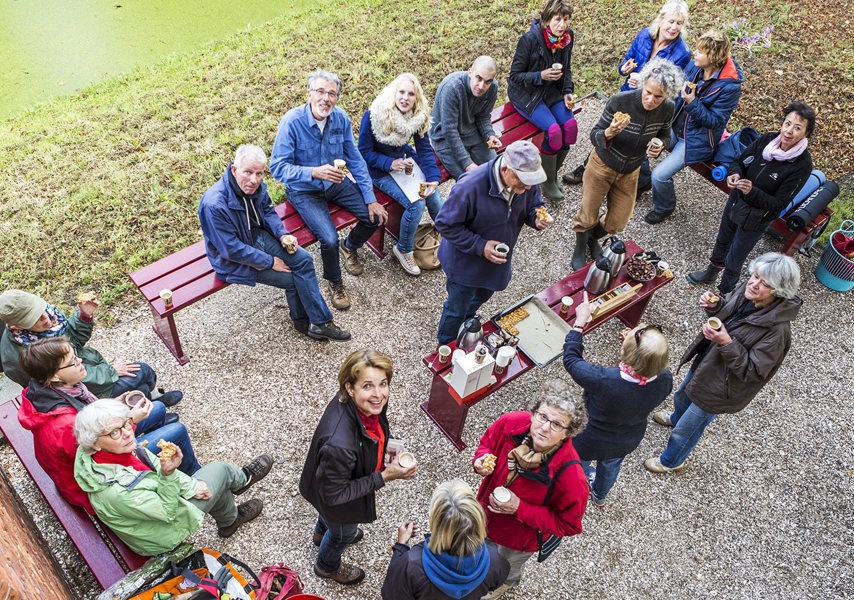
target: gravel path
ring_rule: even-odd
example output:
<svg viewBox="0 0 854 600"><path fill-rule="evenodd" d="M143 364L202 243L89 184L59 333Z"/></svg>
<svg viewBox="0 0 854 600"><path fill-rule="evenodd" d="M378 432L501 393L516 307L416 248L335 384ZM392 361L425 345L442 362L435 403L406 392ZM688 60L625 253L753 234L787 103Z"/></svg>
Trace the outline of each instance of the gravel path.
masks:
<svg viewBox="0 0 854 600"><path fill-rule="evenodd" d="M192 362L180 368L152 332L147 308L138 308L110 330L99 330L91 343L109 358L136 358L152 364L167 387L183 389L186 398L176 409L189 426L201 463L224 458L241 465L260 452L272 452L278 464L254 492L265 501L264 514L229 540L220 540L210 519L191 539L198 545L221 549L257 567L282 560L301 573L308 591L332 599L378 598L398 521L414 517L426 528L426 505L433 487L447 478L462 477L475 487L478 479L469 466L473 449L457 453L418 407L428 393L430 378L419 357L431 350L445 292L442 271L427 272L417 279L406 275L392 256L383 261L366 252L366 273L358 279L344 275L354 304L350 311L336 314L336 322L354 333L354 341L338 344L313 342L290 330L283 294L271 288L232 286L179 314L176 320ZM639 449L628 458L604 510L588 509L582 534L569 540L545 563L530 562L522 584L511 598L854 598L854 523L851 500L854 489L854 411L852 406L854 307L852 295L829 292L811 275L818 258L796 257L803 273L804 307L794 325L794 345L781 371L740 415L725 415L710 426L684 472L663 476L646 473L641 462L663 450L667 432L652 422ZM344 554L369 573L364 583L351 589L318 580L311 572L316 550L309 540L315 512L296 492L304 453L324 407L334 393L337 367L348 352L366 345L392 354L396 368L388 414L395 434L406 439L422 465L416 480L392 483L378 493L379 519L365 528L365 539ZM696 302L699 290L687 284L681 275L703 265L713 242L724 196L690 170L676 176L679 205L672 219L651 227L640 218L650 207L649 195L641 199L625 236L661 254L678 275L651 303L645 320L663 325L670 340L673 368L704 317ZM526 228L518 244L511 286L488 302L481 313L489 315L567 274L572 242L570 220L580 200L580 186L573 186L562 203L551 203L556 225L541 234ZM73 581L79 598L94 597L95 586L10 451L4 445L0 459ZM569 378L558 361L542 371L533 371L471 408L464 437L472 447L486 427L503 412L519 409L546 378ZM619 324L611 322L587 336L587 359L611 365L617 361ZM581 141L573 150L564 168L573 168L591 148L586 134L603 105L589 100L581 117ZM753 254L780 249L777 241L765 237Z"/></svg>

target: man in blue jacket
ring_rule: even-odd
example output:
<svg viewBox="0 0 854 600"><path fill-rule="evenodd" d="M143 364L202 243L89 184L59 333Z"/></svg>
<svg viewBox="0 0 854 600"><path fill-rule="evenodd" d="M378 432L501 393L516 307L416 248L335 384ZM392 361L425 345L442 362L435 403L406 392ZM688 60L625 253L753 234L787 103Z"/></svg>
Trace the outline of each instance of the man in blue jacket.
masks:
<svg viewBox="0 0 854 600"><path fill-rule="evenodd" d="M439 323L437 337L439 344L446 344L456 339L460 327L465 320L474 316L479 309L495 292L506 288L511 278L511 263L514 247L524 224L541 231L554 221L548 212L536 210L544 206L539 187L546 179L538 149L529 141L517 141L510 145L502 155L463 175L452 189L435 222L435 226L442 235L438 256L447 278L446 287L448 294Z"/></svg>
<svg viewBox="0 0 854 600"><path fill-rule="evenodd" d="M289 236L271 203L263 178L267 165L267 157L262 149L253 145L241 145L237 150L234 159L218 182L206 191L201 200L198 213L203 233L206 252L218 278L228 282L253 286L259 283L284 289L294 327L301 333L318 340L344 341L350 339L350 333L337 327L333 322L331 313L320 292L311 255L297 245L295 236Z"/></svg>
<svg viewBox="0 0 854 600"><path fill-rule="evenodd" d="M333 306L340 310L349 309L350 301L344 288L338 254L342 254L348 274L360 276L364 269L357 252L387 218L387 212L375 197L366 162L358 151L353 135L351 121L347 114L336 106L341 93L341 80L336 75L320 69L308 74L308 102L287 112L281 120L272 151L270 170L274 178L287 186L287 201L295 208L320 244L324 278L329 282ZM336 204L357 218L358 222L345 239L339 242L337 231L328 210L327 202ZM339 159L346 162L340 168L334 164Z"/></svg>

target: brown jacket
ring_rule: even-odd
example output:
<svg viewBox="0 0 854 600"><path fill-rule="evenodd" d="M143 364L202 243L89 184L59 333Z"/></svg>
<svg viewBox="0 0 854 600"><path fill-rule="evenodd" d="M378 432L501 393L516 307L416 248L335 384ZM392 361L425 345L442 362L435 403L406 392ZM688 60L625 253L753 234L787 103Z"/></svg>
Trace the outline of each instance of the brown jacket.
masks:
<svg viewBox="0 0 854 600"><path fill-rule="evenodd" d="M773 302L728 328L732 341L726 345L712 344L699 364L694 364L694 376L687 386L686 392L691 401L704 411L717 414L740 412L773 376L782 363L791 346L791 322L796 316L803 302L798 296L791 299L776 298ZM741 306L748 301L744 296L747 282L743 282L722 301L718 310L706 311L725 321ZM680 362L680 367L695 357L702 348L702 344L707 341L701 331L686 350Z"/></svg>

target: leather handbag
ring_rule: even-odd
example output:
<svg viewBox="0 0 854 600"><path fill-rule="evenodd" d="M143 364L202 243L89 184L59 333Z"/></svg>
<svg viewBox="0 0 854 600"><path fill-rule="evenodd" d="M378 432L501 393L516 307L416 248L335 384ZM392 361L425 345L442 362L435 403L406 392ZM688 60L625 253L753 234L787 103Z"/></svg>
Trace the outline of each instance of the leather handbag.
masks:
<svg viewBox="0 0 854 600"><path fill-rule="evenodd" d="M437 251L441 240L441 236L432 223L423 223L418 226L415 236L413 253L416 264L423 270L431 270L439 268L441 266L437 255Z"/></svg>

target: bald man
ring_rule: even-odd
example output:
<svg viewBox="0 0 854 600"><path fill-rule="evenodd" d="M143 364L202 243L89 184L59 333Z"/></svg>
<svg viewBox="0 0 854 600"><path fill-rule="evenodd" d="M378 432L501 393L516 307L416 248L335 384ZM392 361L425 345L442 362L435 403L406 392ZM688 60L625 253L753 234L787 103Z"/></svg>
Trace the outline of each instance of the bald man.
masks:
<svg viewBox="0 0 854 600"><path fill-rule="evenodd" d="M498 86L496 81L497 67L494 59L488 56L479 56L467 71L456 72L447 76L438 87L433 107L430 137L435 151L444 166L455 179L497 156L494 150L502 146L491 125L491 113L498 95Z"/></svg>

